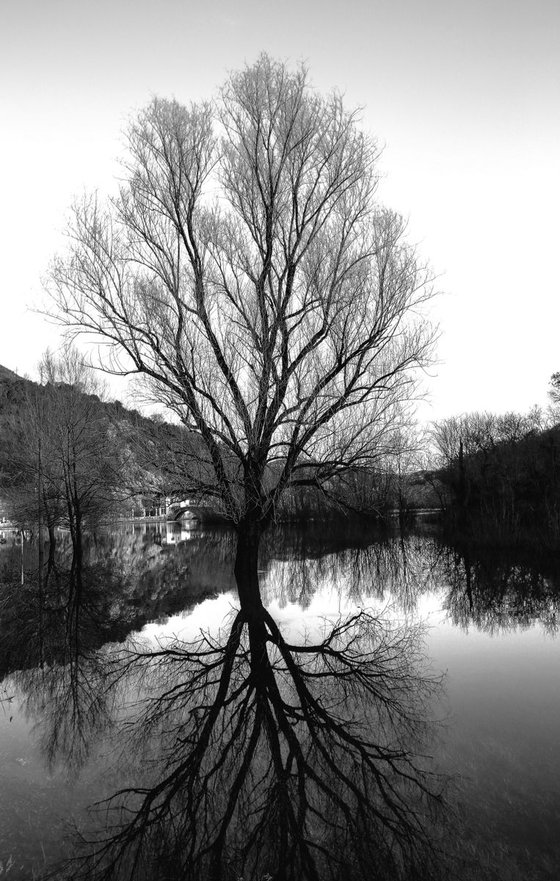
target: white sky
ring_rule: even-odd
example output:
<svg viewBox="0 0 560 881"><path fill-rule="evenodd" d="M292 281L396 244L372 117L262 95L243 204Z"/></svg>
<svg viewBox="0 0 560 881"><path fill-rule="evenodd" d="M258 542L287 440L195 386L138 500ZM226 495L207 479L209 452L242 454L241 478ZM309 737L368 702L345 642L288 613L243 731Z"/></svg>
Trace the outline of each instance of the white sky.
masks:
<svg viewBox="0 0 560 881"><path fill-rule="evenodd" d="M156 94L186 100L210 96L229 71L254 60L261 50L288 61L306 60L315 86L325 91L336 85L345 92L348 105L364 105L364 125L384 143L382 196L385 202L409 218L410 235L439 275L438 286L445 292L435 307L442 334L438 352L440 361L428 383L432 408L422 408L424 418L438 418L473 409L525 410L535 403L545 404L549 375L560 368L558 247L560 191L560 3L555 0L330 0L157 0L0 0L1 200L0 365L32 374L43 348L56 343L57 331L28 309L41 298L41 277L60 243L66 209L83 189L110 188L122 150L122 130L129 115Z"/></svg>

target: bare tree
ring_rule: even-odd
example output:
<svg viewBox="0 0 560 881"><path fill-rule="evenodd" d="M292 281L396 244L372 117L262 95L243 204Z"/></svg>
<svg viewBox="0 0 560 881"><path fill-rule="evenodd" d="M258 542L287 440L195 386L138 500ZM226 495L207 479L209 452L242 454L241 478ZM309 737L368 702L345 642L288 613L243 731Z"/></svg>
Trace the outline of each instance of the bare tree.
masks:
<svg viewBox="0 0 560 881"><path fill-rule="evenodd" d="M310 88L303 67L294 72L262 55L255 64L230 76L215 103L184 105L156 98L129 128L125 179L118 196L105 209L94 196L75 206L69 255L54 262L50 286L61 320L77 333L88 332L105 343L105 368L121 374L140 374L151 383L152 393L203 439L204 455L189 475L194 490L213 498L238 530L237 572L247 601L259 603L256 562L259 537L273 517L279 497L288 486L321 485L350 468L368 466L386 451L415 391L415 370L429 361L434 334L418 310L431 294L428 272L404 240L404 220L375 202L379 149L359 128L357 114L346 110L338 94L322 98Z"/></svg>
<svg viewBox="0 0 560 881"><path fill-rule="evenodd" d="M555 408L560 402L560 373L557 372L551 375L549 385L548 395L552 403Z"/></svg>
<svg viewBox="0 0 560 881"><path fill-rule="evenodd" d="M461 448L465 456L487 453L499 444L516 443L529 435L544 430L548 425L545 414L538 407L534 407L526 414L520 414L512 411L501 414L494 414L487 412L473 412L445 419L434 423L430 432L436 455L436 464L442 467L451 465L459 459Z"/></svg>
<svg viewBox="0 0 560 881"><path fill-rule="evenodd" d="M103 390L90 369L84 365L76 350L69 348L59 358L47 351L40 362L39 369L42 386L29 383L23 401L4 421L4 453L8 462L4 479L6 494L11 502L13 515L17 522L44 525L49 531L49 572L54 564L55 528L61 524L70 530L75 564L80 570L84 527L96 523L114 509L119 497L122 466L119 445L109 421L100 404L98 393ZM40 576L43 562L40 558Z"/></svg>

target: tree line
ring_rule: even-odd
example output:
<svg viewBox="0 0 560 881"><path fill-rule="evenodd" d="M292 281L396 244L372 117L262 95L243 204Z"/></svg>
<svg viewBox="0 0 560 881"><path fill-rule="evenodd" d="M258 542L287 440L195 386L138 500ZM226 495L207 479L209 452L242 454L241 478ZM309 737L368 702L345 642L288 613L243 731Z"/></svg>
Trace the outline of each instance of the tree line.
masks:
<svg viewBox="0 0 560 881"><path fill-rule="evenodd" d="M560 536L560 427L554 408L545 414L538 407L526 414L507 413L502 415L477 412L444 420L435 424L432 433L439 467L434 473L447 525L465 535L508 543L530 541L553 546Z"/></svg>

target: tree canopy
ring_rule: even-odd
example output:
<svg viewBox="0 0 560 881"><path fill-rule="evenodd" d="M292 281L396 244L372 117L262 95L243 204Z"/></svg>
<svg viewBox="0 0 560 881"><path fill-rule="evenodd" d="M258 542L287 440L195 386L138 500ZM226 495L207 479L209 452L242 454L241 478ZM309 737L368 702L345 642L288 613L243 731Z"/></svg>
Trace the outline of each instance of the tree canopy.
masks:
<svg viewBox="0 0 560 881"><path fill-rule="evenodd" d="M292 484L326 487L333 476L370 465L390 448L415 391L417 371L429 362L434 335L420 310L431 293L429 272L404 239L404 220L376 202L378 147L360 128L358 114L347 110L338 94L322 97L311 88L305 68L293 71L263 55L252 65L231 75L214 101L185 106L174 100L155 99L130 125L123 180L118 196L104 205L96 195L87 197L74 207L69 253L53 262L50 287L61 320L73 331L90 333L105 344L104 367L118 373L143 375L157 400L165 402L205 443L188 476L194 490L210 496L235 525L268 524L283 490Z"/></svg>

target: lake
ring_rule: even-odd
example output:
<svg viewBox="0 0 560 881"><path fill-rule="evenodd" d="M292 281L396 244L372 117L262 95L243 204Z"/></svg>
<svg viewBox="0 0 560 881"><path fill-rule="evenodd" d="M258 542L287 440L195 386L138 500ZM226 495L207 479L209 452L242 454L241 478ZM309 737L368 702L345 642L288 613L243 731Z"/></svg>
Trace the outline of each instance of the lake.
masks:
<svg viewBox="0 0 560 881"><path fill-rule="evenodd" d="M374 627L372 641L414 633L413 663L427 683L422 740L422 767L447 778L445 813L451 817L453 830L443 833L458 878L557 879L560 865L560 647L559 637L560 571L558 561L487 551L483 554L444 544L436 525L427 523L403 535L350 524L343 530L312 523L307 529L278 529L263 540L260 579L265 605L287 641L300 645L320 642L335 624L368 609ZM63 579L53 577L40 604L32 577L36 550L30 542L23 547L26 582L3 584L0 605L0 874L12 879L37 877L60 858L74 853L73 825L86 835L98 821L86 808L121 787L142 787L159 769L157 751L180 714L176 703L159 715L150 738L141 738L134 727L147 699L180 686L171 667L154 667L152 655L205 634L206 645L217 646L235 616L236 596L232 567L234 542L228 531L204 530L175 524L125 525L90 538L86 554L88 575L79 600L68 601ZM0 572L19 571L21 548L10 539L0 549ZM61 560L67 550L61 537Z"/></svg>

